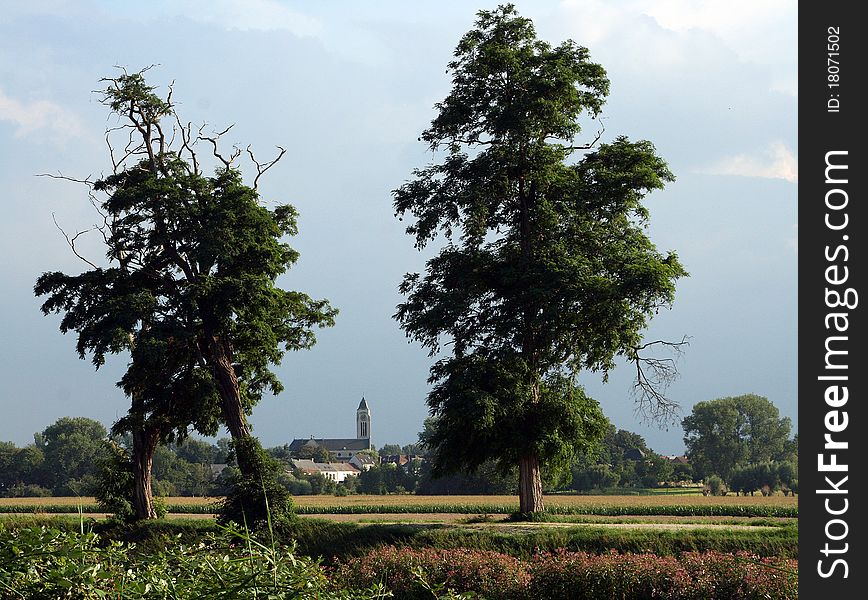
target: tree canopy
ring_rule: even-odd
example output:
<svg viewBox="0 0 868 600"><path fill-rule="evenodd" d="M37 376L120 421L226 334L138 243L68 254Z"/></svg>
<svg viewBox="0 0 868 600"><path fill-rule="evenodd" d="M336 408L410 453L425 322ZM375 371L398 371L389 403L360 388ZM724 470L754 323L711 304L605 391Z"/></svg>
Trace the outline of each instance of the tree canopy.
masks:
<svg viewBox="0 0 868 600"><path fill-rule="evenodd" d="M42 306L43 313L62 313L61 331L78 333L77 350L83 359L88 353L98 368L108 353L130 352L130 365L119 384L131 400L130 410L114 429L133 432L135 456L151 455L156 441L185 437L190 427L211 436L222 421L236 440L250 435L246 417L266 390L277 394L283 386L271 370L287 350L310 348L316 340L312 328L332 325L337 311L325 300L314 300L304 293L280 289L275 280L295 263L299 254L282 240L297 233L296 212L291 205L264 206L256 188L261 175L283 156L262 164L248 147L247 153L257 172L252 184L246 184L236 162L243 152L234 145L229 155L220 149L220 139L229 129L208 135L181 120L174 107L171 86L165 98L158 96L141 71L106 79L103 102L121 123L106 133L113 173L93 181L85 180L103 223L97 226L106 244L106 259L102 267L78 254L71 236L70 247L92 267L81 274L45 273L37 280L35 294L47 297ZM212 175L207 174L200 145L209 147L217 165ZM112 144L113 137L121 138L117 148ZM242 472L248 473L248 465L240 464ZM149 470L148 460L139 470Z"/></svg>
<svg viewBox="0 0 868 600"><path fill-rule="evenodd" d="M791 460L795 458L790 438L791 422L788 417L780 417L778 408L766 398L752 393L740 396L720 398L695 404L690 415L683 419L684 441L696 477L701 478L715 474L728 481L737 467L775 461Z"/></svg>
<svg viewBox="0 0 868 600"><path fill-rule="evenodd" d="M399 289L407 297L395 314L407 334L437 355L446 343L452 350L432 366L428 402L438 426L422 441L435 451L435 470L443 473L479 465L488 458L520 466L522 512L542 510L539 462L565 466L573 452L601 438L607 423L596 402L586 396L575 380L580 370L609 371L619 355L637 363L642 405L665 414L671 407L655 386L655 373L643 370L641 333L651 315L674 300L674 281L686 273L674 253L660 254L644 232L648 214L641 201L648 193L674 178L650 142L618 137L609 144L577 144L581 115L598 116L610 88L604 68L590 60L588 50L569 40L555 47L537 38L533 24L510 5L479 12L475 27L461 39L447 68L452 75L452 91L436 107L437 115L421 137L441 160L413 172L414 178L393 192L396 214L414 218L407 230L421 250L442 234L443 248L427 262L425 274L407 274ZM566 161L580 149L586 153L574 164Z"/></svg>

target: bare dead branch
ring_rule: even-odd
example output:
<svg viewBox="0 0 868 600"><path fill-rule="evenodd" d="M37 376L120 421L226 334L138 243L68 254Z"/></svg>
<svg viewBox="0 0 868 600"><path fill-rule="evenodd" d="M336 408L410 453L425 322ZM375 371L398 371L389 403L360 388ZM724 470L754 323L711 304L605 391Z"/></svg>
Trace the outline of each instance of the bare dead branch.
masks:
<svg viewBox="0 0 868 600"><path fill-rule="evenodd" d="M636 369L636 377L633 387L633 394L637 401L636 414L644 420L666 426L675 421L680 414L680 406L666 395L666 390L678 376L677 360L683 353L683 347L689 345L689 338L685 335L679 343L662 340L651 341L633 348L630 358ZM660 346L674 353L676 357L662 357L642 355L641 352L655 346Z"/></svg>
<svg viewBox="0 0 868 600"><path fill-rule="evenodd" d="M42 173L37 174L34 176L41 177L48 177L54 179L59 179L86 185L90 188L93 188L94 182L90 180L91 175L89 175L84 179L79 179L68 176L62 175L59 171L58 174Z"/></svg>
<svg viewBox="0 0 868 600"><path fill-rule="evenodd" d="M100 268L95 264L81 255L77 250L75 246L75 242L80 236L93 230L93 228L77 232L71 239L69 236L58 223L56 219L56 215L52 212L52 218L55 225L60 232L61 232L74 255L95 269Z"/></svg>
<svg viewBox="0 0 868 600"><path fill-rule="evenodd" d="M283 147L277 146L280 152L279 152L278 156L271 161L264 163L259 163L255 158L250 146L248 144L247 152L257 169L257 174L253 183L253 189L256 190L258 186L258 181L260 177L283 157L286 151Z"/></svg>
<svg viewBox="0 0 868 600"><path fill-rule="evenodd" d="M605 126L602 120L600 120L600 127L592 141L586 144L580 145L573 145L564 147L563 149L570 152L578 150L587 150L593 148L601 138L605 130Z"/></svg>
<svg viewBox="0 0 868 600"><path fill-rule="evenodd" d="M219 153L218 139L234 127L234 123L225 129L219 132L213 133L212 136L206 136L201 134L202 128L200 128L200 132L197 139L207 141L211 143L213 147L213 155L223 163L226 169L230 169L233 161L241 154L241 150L237 146L233 145L233 151L228 159Z"/></svg>
<svg viewBox="0 0 868 600"><path fill-rule="evenodd" d="M192 137L191 131L192 129L192 123L188 122L186 126L181 123L180 118L176 113L174 113L181 135L181 150L179 154L185 150L188 152L193 165L193 174L200 174L197 155L193 148L196 142ZM198 133L201 134L201 129Z"/></svg>
<svg viewBox="0 0 868 600"><path fill-rule="evenodd" d="M170 110L173 108L172 100L173 90L175 83L174 79L167 85L168 91L165 103Z"/></svg>

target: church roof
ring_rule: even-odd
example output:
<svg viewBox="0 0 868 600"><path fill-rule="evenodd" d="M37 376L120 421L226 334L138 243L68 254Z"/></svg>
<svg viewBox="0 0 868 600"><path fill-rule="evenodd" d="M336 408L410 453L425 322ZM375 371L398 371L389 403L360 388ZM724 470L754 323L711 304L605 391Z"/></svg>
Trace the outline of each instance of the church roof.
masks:
<svg viewBox="0 0 868 600"><path fill-rule="evenodd" d="M368 406L364 397L362 397L361 401L357 410L369 410Z"/></svg>
<svg viewBox="0 0 868 600"><path fill-rule="evenodd" d="M294 439L288 448L292 452L298 452L304 446L309 445L313 441L316 445L321 446L332 452L343 450L351 450L355 451L366 450L370 449L370 440L366 438L362 439L348 438L345 439L341 438L334 439L314 438L304 439Z"/></svg>

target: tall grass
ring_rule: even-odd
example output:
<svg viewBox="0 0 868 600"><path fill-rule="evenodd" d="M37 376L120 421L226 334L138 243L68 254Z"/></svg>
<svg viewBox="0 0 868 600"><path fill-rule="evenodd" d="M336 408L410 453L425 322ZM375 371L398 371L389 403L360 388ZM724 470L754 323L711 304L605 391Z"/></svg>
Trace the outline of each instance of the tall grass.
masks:
<svg viewBox="0 0 868 600"><path fill-rule="evenodd" d="M134 545L114 541L104 544L94 532L70 532L41 527L10 530L0 526L0 598L35 598L113 598L121 600L164 598L250 599L287 598L331 600L385 598L385 590L375 585L357 590L342 589L330 582L317 562L294 554L294 547L273 547L262 543L242 529L232 528L208 535L205 540L191 546L178 541L154 553L133 553Z"/></svg>

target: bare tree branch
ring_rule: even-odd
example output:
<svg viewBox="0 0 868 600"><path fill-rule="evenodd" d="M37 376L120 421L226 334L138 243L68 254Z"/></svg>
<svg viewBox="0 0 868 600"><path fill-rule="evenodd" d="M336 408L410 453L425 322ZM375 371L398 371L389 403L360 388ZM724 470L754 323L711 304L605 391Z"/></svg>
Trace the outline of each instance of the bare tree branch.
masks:
<svg viewBox="0 0 868 600"><path fill-rule="evenodd" d="M81 255L76 249L75 244L77 238L84 234L94 230L94 228L77 232L71 239L69 236L59 225L56 219L56 215L52 212L52 218L55 225L60 232L61 232L74 255L95 269L100 268L95 264Z"/></svg>
<svg viewBox="0 0 868 600"><path fill-rule="evenodd" d="M602 120L600 120L600 127L592 141L586 144L580 145L573 145L564 147L563 149L570 152L578 150L587 150L593 148L601 138L605 130L605 126Z"/></svg>
<svg viewBox="0 0 868 600"><path fill-rule="evenodd" d="M657 340L634 347L630 357L636 368L636 377L633 387L633 395L637 399L636 414L645 420L664 425L674 422L680 414L680 405L668 397L665 392L674 380L678 377L677 360L683 353L683 347L689 345L689 338L685 335L680 342ZM661 346L674 353L675 357L644 356L641 352L655 346Z"/></svg>
<svg viewBox="0 0 868 600"><path fill-rule="evenodd" d="M250 146L248 144L247 152L257 169L257 174L253 183L253 189L256 190L258 186L258 181L260 177L283 157L286 151L282 146L276 146L280 151L277 157L271 161L264 163L259 163L255 158Z"/></svg>
<svg viewBox="0 0 868 600"><path fill-rule="evenodd" d="M192 129L192 123L188 122L186 126L181 123L180 118L176 113L174 113L181 135L181 150L179 154L185 150L188 152L193 165L193 174L200 174L197 155L193 148L196 141L192 139L191 131ZM201 135L201 128L198 134Z"/></svg>
<svg viewBox="0 0 868 600"><path fill-rule="evenodd" d="M86 185L90 188L94 187L93 186L94 182L90 180L91 175L89 175L84 179L79 179L68 176L64 176L59 171L57 175L48 173L39 173L34 176L41 177L47 177L55 179L59 179L69 181Z"/></svg>
<svg viewBox="0 0 868 600"><path fill-rule="evenodd" d="M205 136L201 134L201 128L198 139L209 141L213 147L213 155L223 163L226 169L230 169L233 161L240 155L241 151L238 147L233 145L233 152L228 159L219 153L218 141L221 136L225 134L234 127L234 123L222 131L214 133L213 137L209 136Z"/></svg>

